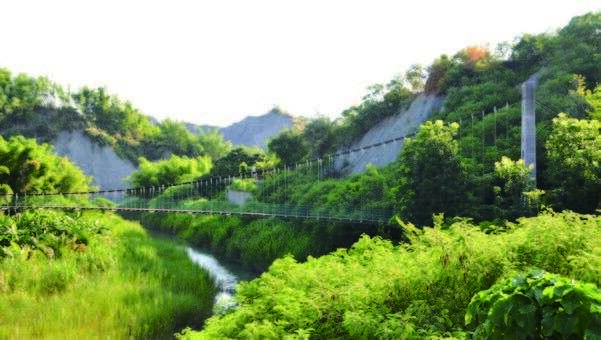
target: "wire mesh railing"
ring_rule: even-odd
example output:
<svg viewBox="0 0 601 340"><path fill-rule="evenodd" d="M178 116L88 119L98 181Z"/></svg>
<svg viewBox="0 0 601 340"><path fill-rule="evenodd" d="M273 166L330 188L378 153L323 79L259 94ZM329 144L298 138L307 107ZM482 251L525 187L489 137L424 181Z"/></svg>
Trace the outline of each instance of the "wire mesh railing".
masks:
<svg viewBox="0 0 601 340"><path fill-rule="evenodd" d="M131 189L58 194L12 194L0 195L0 209L5 210L48 209L84 209L143 212L172 212L202 214L289 218L322 220L345 221L356 223L386 223L393 215L392 210L382 209L363 209L359 206L343 201L338 205L322 206L315 204L304 204L289 202L265 202L259 201L249 193L243 200L236 200L231 197L237 194L244 193L230 188L236 177L230 177L220 180L207 180L191 182L174 186L161 186Z"/></svg>

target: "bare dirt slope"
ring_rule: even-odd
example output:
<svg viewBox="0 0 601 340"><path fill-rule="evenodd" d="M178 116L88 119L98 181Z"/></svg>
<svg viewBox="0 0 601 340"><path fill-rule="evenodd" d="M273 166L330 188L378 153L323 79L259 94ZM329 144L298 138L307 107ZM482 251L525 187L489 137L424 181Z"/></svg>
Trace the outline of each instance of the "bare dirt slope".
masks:
<svg viewBox="0 0 601 340"><path fill-rule="evenodd" d="M412 103L408 109L386 119L373 127L358 141L353 144L349 149L354 149L358 148L403 136L411 135L418 129L420 125L441 108L444 98L439 96L431 95L419 95ZM382 145L378 147L353 153L343 157L337 162L337 167L345 172L352 174L364 171L366 166L370 164L377 166L383 166L388 164L396 159L403 147L403 141L396 142Z"/></svg>
<svg viewBox="0 0 601 340"><path fill-rule="evenodd" d="M92 176L94 180L93 184L103 189L107 189L122 188L126 186L124 179L137 169L129 160L120 158L110 146L100 146L92 141L80 131L76 130L71 132L67 131L61 131L52 143L56 151L59 155L66 156L81 168L88 176Z"/></svg>

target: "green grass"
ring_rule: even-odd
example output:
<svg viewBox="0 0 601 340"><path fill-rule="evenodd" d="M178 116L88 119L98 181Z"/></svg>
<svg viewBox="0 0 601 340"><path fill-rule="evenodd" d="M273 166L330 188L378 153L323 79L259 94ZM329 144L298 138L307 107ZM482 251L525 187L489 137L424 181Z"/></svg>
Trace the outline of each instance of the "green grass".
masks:
<svg viewBox="0 0 601 340"><path fill-rule="evenodd" d="M212 282L206 273L189 261L183 249L169 241L150 238L139 224L126 221L112 214L86 213L77 220L103 225L107 231L89 238L87 245L80 245L63 250L60 256L50 259L40 251L28 246L12 246L11 255L0 260L0 338L48 338L52 339L117 338L168 338L187 326L199 328L212 309L214 289Z"/></svg>

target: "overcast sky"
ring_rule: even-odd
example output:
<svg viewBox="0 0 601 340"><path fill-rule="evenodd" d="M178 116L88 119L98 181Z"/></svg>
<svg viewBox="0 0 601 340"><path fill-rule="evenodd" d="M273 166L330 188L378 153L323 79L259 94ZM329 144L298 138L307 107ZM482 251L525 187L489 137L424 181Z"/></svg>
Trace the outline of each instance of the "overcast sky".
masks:
<svg viewBox="0 0 601 340"><path fill-rule="evenodd" d="M468 45L488 44L493 48L498 42L510 40L524 32L543 32L563 26L574 16L601 9L598 0L542 1L515 0L495 1L388 1L314 0L292 1L281 0L265 1L188 1L60 0L48 1L0 0L0 65L13 71L45 76L73 90L83 85L106 86L110 92L130 101L143 112L159 118L169 117L201 124L226 125L249 115L263 114L276 104L294 114L311 116L319 114L335 117L345 108L359 102L369 84L386 82L414 63L428 64L441 53L453 53Z"/></svg>

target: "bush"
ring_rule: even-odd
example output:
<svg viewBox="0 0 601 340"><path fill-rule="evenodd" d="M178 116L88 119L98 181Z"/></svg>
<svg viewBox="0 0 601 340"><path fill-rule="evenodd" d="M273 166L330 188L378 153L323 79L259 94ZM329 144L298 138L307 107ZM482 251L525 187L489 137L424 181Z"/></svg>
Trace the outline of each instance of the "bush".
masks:
<svg viewBox="0 0 601 340"><path fill-rule="evenodd" d="M536 271L525 275L520 275L495 285L489 289L478 293L474 296L468 307L465 319L467 325L475 328L474 338L499 339L509 336L515 339L560 338L568 338L593 339L601 336L601 291L595 285L578 282L561 276L540 271Z"/></svg>
<svg viewBox="0 0 601 340"><path fill-rule="evenodd" d="M67 247L73 250L84 249L89 242L90 237L101 232L106 229L96 224L91 224L61 212L49 211L42 210L40 211L30 211L10 217L2 217L4 221L0 225L0 258L6 256L15 256L14 251L16 246L20 247L23 251L36 250L41 252L50 258L61 257L63 248Z"/></svg>
<svg viewBox="0 0 601 340"><path fill-rule="evenodd" d="M435 123L427 122L421 126L415 138L407 141L399 158L401 176L396 189L397 201L397 207L403 218L420 225L426 225L431 223L431 216L435 213L443 213L451 217L457 216L463 212L466 206L467 175L459 155L458 144L454 138L460 126L456 123L452 123L447 126L438 119Z"/></svg>

